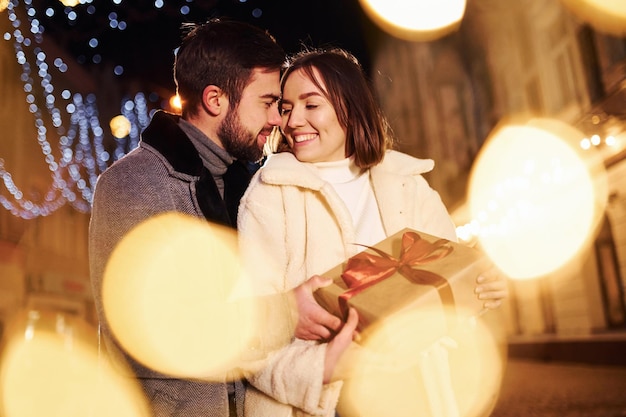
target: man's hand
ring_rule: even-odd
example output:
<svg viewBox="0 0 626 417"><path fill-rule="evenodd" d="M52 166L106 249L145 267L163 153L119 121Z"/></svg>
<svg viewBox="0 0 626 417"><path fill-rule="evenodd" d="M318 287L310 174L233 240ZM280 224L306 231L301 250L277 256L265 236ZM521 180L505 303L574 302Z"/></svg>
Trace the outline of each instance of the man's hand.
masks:
<svg viewBox="0 0 626 417"><path fill-rule="evenodd" d="M297 305L298 315L298 319L295 331L295 337L306 340L324 340L328 339L341 328L342 322L339 318L333 315L320 306L313 296L313 292L320 288L330 285L333 280L316 275L310 278L302 284L294 289L295 301Z"/></svg>
<svg viewBox="0 0 626 417"><path fill-rule="evenodd" d="M508 293L507 284L503 274L494 265L492 267L478 276L476 281L477 285L475 289L478 298L484 301L483 308L492 309L498 308L502 304L502 300L507 297Z"/></svg>
<svg viewBox="0 0 626 417"><path fill-rule="evenodd" d="M346 322L341 329L331 341L327 345L324 366L324 372L323 383L326 384L333 380L344 379L351 367L347 365L349 363L348 359L342 360L342 355L351 347L353 339L357 336L356 329L358 322L358 314L355 309L350 308L348 318Z"/></svg>

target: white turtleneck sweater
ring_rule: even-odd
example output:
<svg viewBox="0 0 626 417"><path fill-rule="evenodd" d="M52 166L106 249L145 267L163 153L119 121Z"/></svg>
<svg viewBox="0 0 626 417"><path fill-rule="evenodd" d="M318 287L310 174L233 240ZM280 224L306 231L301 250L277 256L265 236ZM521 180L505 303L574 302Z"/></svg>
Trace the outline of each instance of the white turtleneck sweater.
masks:
<svg viewBox="0 0 626 417"><path fill-rule="evenodd" d="M319 162L313 164L317 169L321 178L331 184L343 201L351 214L356 233L356 244L372 246L386 238L378 206L370 180L369 170L362 170L355 165L353 158L347 158L342 160L329 162Z"/></svg>

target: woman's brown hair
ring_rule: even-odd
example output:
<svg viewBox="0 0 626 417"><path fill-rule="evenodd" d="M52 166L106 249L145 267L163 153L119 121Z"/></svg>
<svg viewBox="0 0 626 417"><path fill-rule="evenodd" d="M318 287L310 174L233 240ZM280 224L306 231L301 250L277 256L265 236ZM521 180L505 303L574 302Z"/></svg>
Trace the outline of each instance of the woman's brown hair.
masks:
<svg viewBox="0 0 626 417"><path fill-rule="evenodd" d="M286 63L281 81L281 90L290 74L297 70L302 70L317 87L324 93L336 112L339 122L346 131L346 143L345 151L346 157L353 156L357 166L363 169L369 168L381 162L387 149L391 148L391 139L387 122L375 98L370 85L357 59L351 53L339 48L329 49L306 49L289 58ZM318 80L315 69L320 76Z"/></svg>

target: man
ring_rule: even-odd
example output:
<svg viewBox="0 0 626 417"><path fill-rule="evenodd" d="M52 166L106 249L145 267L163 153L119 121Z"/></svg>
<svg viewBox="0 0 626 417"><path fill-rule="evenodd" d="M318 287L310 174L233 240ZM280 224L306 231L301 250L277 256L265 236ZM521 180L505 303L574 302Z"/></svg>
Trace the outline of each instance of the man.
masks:
<svg viewBox="0 0 626 417"><path fill-rule="evenodd" d="M266 138L281 121L278 109L280 67L284 60L284 52L271 36L255 27L243 23L214 19L202 25L192 26L177 52L174 68L174 76L182 104L182 118L162 111L155 113L138 147L113 165L100 176L95 190L89 234L89 256L94 297L103 335L109 348L124 351L112 336L106 321L102 300L102 279L107 261L115 247L129 230L155 215L172 211L207 219L212 222L235 227L239 201L250 180L249 162L259 161ZM213 383L172 378L144 366L128 355L124 354L141 383L156 416L241 416L244 386L240 381ZM302 319L296 331L326 336L341 325L339 319L324 312L312 301L311 293L318 285L315 277L296 293Z"/></svg>

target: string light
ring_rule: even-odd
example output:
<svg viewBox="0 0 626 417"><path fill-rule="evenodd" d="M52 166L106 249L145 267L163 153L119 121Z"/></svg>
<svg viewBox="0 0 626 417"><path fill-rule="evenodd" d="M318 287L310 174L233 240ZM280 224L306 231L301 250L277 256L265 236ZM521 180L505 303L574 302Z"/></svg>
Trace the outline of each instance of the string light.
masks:
<svg viewBox="0 0 626 417"><path fill-rule="evenodd" d="M148 125L151 113L144 93L140 92L123 100L120 106L120 112L131 124L129 134L123 138L112 137L112 146L107 151L104 144L105 134L99 117L96 97L93 93L85 95L67 90L59 91L53 83L53 75L63 74L69 70L69 66L62 58L50 56L44 49L43 39L44 27L40 20L64 18L67 25L74 27L100 10L107 9L105 27L118 32L126 31L128 23L121 12L124 0L111 0L109 5L91 0L61 0L62 6L58 12L51 5L37 11L34 0L0 0L0 11L6 10L2 17L7 16L12 29L3 34L3 40L12 43L17 61L22 71L20 78L25 94L25 104L33 118L37 141L50 174L50 185L40 198L30 198L15 181L0 154L0 204L14 215L26 219L49 215L64 205L69 204L81 212L89 212L97 178L109 165L138 146L141 131ZM96 65L105 61L103 54L104 39L93 36L88 38L86 52L91 58L82 53L77 56L77 63L82 64L90 61ZM194 0L188 0L177 10L179 19L188 20L190 15L197 14L206 15L206 6ZM170 13L162 0L154 0L152 7L161 13ZM127 72L123 65L113 65L114 75L119 76ZM149 101L154 104L158 98L151 92ZM3 194L2 183L8 192Z"/></svg>
<svg viewBox="0 0 626 417"><path fill-rule="evenodd" d="M123 138L122 139L116 138L117 146L115 152L116 159L118 159L138 145L141 131L149 124L150 116L148 111L147 102L144 93L140 92L135 95L133 99L126 99L122 105L122 115L128 119L131 125L129 134L127 140Z"/></svg>
<svg viewBox="0 0 626 417"><path fill-rule="evenodd" d="M5 41L13 41L16 59L22 69L21 79L26 93L26 104L33 117L38 143L51 175L51 183L41 202L26 198L25 194L14 181L12 175L5 168L4 160L0 159L0 178L11 197L0 194L0 204L14 215L26 219L49 215L67 203L81 212L89 212L97 176L113 161L120 158L139 143L139 132L148 125L149 117L145 98L141 92L122 104L122 112L133 124L128 138L117 139L113 160L103 145L104 133L100 123L95 95L90 94L85 97L78 93L73 94L67 90L61 92L60 98L56 97L50 69L54 69L60 73L68 71L68 65L60 58L54 58L52 67L47 63L51 60L41 46L44 29L36 17L37 13L31 0L23 0L29 27L28 32L22 29L26 25L22 23L17 13L20 0L11 0L6 6L8 18L14 31L3 35ZM58 144L52 144L48 138L49 132L45 122L49 118L59 138ZM65 114L69 115L69 123L64 120Z"/></svg>

